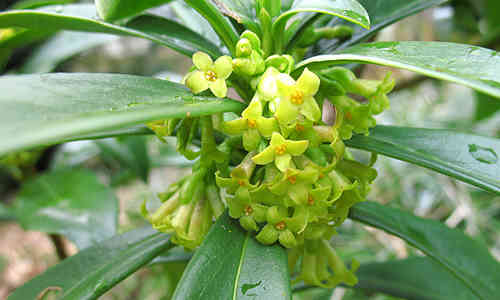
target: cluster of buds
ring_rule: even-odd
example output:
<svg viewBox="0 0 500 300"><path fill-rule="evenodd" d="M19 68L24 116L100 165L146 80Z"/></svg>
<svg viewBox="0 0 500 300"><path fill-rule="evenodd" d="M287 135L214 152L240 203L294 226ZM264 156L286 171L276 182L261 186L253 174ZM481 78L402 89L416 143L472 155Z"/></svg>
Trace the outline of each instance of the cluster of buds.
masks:
<svg viewBox="0 0 500 300"><path fill-rule="evenodd" d="M175 232L175 241L189 248L195 247L207 231L214 217L221 213L223 205L228 208L230 217L237 219L243 228L254 233L259 242L269 245L277 242L289 249L289 263L292 271L300 261L300 274L298 279L310 284L329 287L342 283L352 285L356 283L355 270L358 264L354 263L349 271L329 244L336 227L342 224L347 217L350 208L356 203L364 200L377 173L371 166L358 162L344 146L343 140L348 139L355 133L368 133L368 129L376 125L373 116L387 108L389 104L386 94L395 86L389 77L382 81L363 80L358 78L348 69L337 67L315 73L305 68L295 81L291 74L294 69L294 59L288 55L273 55L265 58L257 35L248 31L241 36L236 48L236 58L222 57L213 62L207 54L197 53L192 57L196 68L186 76L185 83L196 94L208 89L217 97L225 97L227 92L226 80L232 83L246 82L254 94L246 108L237 119L224 115L214 115L201 124L201 165L219 157L209 168L195 169L194 173L174 186L161 198L166 201L153 215L147 215L154 227L162 231ZM197 121L176 120L179 150L186 151L186 131L189 141L196 133L192 123ZM333 104L336 117L332 125L323 121L323 103L325 99ZM175 128L168 122L151 123L151 127L159 136L173 133L168 128ZM224 143L216 145L213 138L213 128L228 137ZM222 203L217 192L219 188L223 190ZM359 95L364 101L354 100L352 95ZM195 156L188 152L190 159Z"/></svg>

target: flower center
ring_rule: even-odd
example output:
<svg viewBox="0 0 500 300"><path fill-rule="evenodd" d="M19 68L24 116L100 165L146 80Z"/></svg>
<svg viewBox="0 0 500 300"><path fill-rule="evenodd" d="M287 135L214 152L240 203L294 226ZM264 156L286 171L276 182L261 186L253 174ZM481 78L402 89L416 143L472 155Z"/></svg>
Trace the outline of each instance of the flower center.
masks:
<svg viewBox="0 0 500 300"><path fill-rule="evenodd" d="M325 175L323 173L319 173L319 177L320 179L324 178Z"/></svg>
<svg viewBox="0 0 500 300"><path fill-rule="evenodd" d="M286 153L287 148L285 144L280 144L282 145L277 146L275 151L277 155L282 155Z"/></svg>
<svg viewBox="0 0 500 300"><path fill-rule="evenodd" d="M275 228L278 230L284 230L286 227L286 225L284 221L282 221L278 223L275 226Z"/></svg>
<svg viewBox="0 0 500 300"><path fill-rule="evenodd" d="M294 104L299 105L303 103L303 96L304 96L303 92L299 90L296 90L292 93L291 98L291 102Z"/></svg>
<svg viewBox="0 0 500 300"><path fill-rule="evenodd" d="M308 197L308 204L312 206L314 204L314 200L312 196L310 194Z"/></svg>
<svg viewBox="0 0 500 300"><path fill-rule="evenodd" d="M256 120L250 119L248 119L247 122L249 128L256 128L257 125Z"/></svg>
<svg viewBox="0 0 500 300"><path fill-rule="evenodd" d="M297 180L296 176L291 176L287 178L288 180L291 184L295 184Z"/></svg>
<svg viewBox="0 0 500 300"><path fill-rule="evenodd" d="M346 112L345 117L347 120L352 120L352 114L350 112Z"/></svg>
<svg viewBox="0 0 500 300"><path fill-rule="evenodd" d="M244 211L246 216L248 216L252 214L253 212L253 210L251 206L247 206Z"/></svg>
<svg viewBox="0 0 500 300"><path fill-rule="evenodd" d="M205 72L205 79L209 81L213 82L217 80L217 76L216 73L210 70Z"/></svg>
<svg viewBox="0 0 500 300"><path fill-rule="evenodd" d="M301 132L305 130L305 127L304 126L300 124L296 124L296 131L297 131Z"/></svg>
<svg viewBox="0 0 500 300"><path fill-rule="evenodd" d="M238 179L238 185L243 186L245 186L245 181L240 179L239 181Z"/></svg>

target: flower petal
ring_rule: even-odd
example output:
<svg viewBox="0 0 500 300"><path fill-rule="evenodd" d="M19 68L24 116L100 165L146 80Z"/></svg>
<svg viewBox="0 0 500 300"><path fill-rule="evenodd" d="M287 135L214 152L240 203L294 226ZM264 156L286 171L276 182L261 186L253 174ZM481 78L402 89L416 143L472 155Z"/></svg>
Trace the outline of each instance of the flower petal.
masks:
<svg viewBox="0 0 500 300"><path fill-rule="evenodd" d="M283 172L287 171L285 170L291 167L291 160L292 156L291 155L287 153L288 154L280 155L276 156L275 160L275 164L278 169Z"/></svg>
<svg viewBox="0 0 500 300"><path fill-rule="evenodd" d="M217 97L222 98L226 97L227 93L227 88L226 83L224 79L222 79L220 78L213 82L209 82L209 87L213 94Z"/></svg>
<svg viewBox="0 0 500 300"><path fill-rule="evenodd" d="M277 241L279 236L279 232L275 229L273 225L269 224L266 224L256 237L257 240L263 244L268 245L270 245Z"/></svg>
<svg viewBox="0 0 500 300"><path fill-rule="evenodd" d="M296 105L292 104L290 100L286 98L281 98L278 105L275 115L276 118L280 124L284 125L288 125L297 119L297 117L299 113L299 107Z"/></svg>
<svg viewBox="0 0 500 300"><path fill-rule="evenodd" d="M231 135L235 135L240 134L249 127L247 125L247 120L242 118L241 118L233 120L222 123L224 133Z"/></svg>
<svg viewBox="0 0 500 300"><path fill-rule="evenodd" d="M186 86L195 94L197 94L204 91L208 89L209 85L208 82L204 76L204 73L200 71L194 71L187 76L186 81Z"/></svg>
<svg viewBox="0 0 500 300"><path fill-rule="evenodd" d="M245 118L255 120L260 117L262 116L262 112L263 110L261 101L257 98L254 98L250 103L246 109L242 112L242 116Z"/></svg>
<svg viewBox="0 0 500 300"><path fill-rule="evenodd" d="M216 74L218 78L222 79L226 79L231 75L232 71L232 61L231 57L227 56L220 56L215 62L213 66L214 70L213 70Z"/></svg>
<svg viewBox="0 0 500 300"><path fill-rule="evenodd" d="M257 164L261 165L265 165L270 163L274 160L275 156L275 147L271 146L269 146L266 148L261 152L253 157L252 158L253 161Z"/></svg>
<svg viewBox="0 0 500 300"><path fill-rule="evenodd" d="M302 154L307 150L309 143L310 142L306 140L298 141L293 141L289 140L286 142L287 148L287 152L294 156L297 156Z"/></svg>
<svg viewBox="0 0 500 300"><path fill-rule="evenodd" d="M314 96L317 92L319 88L320 84L320 80L318 76L312 72L305 68L301 76L298 78L297 83L297 88L299 88L304 94L304 96Z"/></svg>
<svg viewBox="0 0 500 300"><path fill-rule="evenodd" d="M253 128L254 129L249 129L243 133L243 144L244 148L248 151L252 151L257 149L261 141L261 137L259 132L257 129Z"/></svg>
<svg viewBox="0 0 500 300"><path fill-rule="evenodd" d="M194 65L200 70L205 71L209 70L212 65L213 65L213 61L209 55L203 52L195 52L192 57Z"/></svg>
<svg viewBox="0 0 500 300"><path fill-rule="evenodd" d="M267 118L261 117L257 119L257 127L261 135L265 137L271 137L273 133L279 130L279 128L277 120L273 118Z"/></svg>

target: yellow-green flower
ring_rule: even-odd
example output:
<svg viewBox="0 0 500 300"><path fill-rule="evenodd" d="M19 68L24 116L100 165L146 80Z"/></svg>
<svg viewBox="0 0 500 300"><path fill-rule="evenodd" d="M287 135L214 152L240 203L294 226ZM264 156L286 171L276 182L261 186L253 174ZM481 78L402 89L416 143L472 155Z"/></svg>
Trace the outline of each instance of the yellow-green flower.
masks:
<svg viewBox="0 0 500 300"><path fill-rule="evenodd" d="M223 129L226 134L239 134L243 133L243 142L244 148L248 151L252 151L257 148L261 140L261 135L268 138L271 137L272 133L279 130L277 121L273 118L266 118L262 116L263 110L262 104L258 97L256 96L242 113L242 117L234 120L223 123Z"/></svg>
<svg viewBox="0 0 500 300"><path fill-rule="evenodd" d="M285 74L280 74L277 84L280 96L275 116L281 124L286 125L296 120L299 114L301 114L311 121L318 121L321 117L321 111L314 97L318 90L320 85L320 78L306 68L296 82L289 76Z"/></svg>
<svg viewBox="0 0 500 300"><path fill-rule="evenodd" d="M288 215L288 208L280 206L273 206L267 210L267 215L266 217L267 223L255 238L263 244L269 245L274 243L279 240L280 244L287 248L292 248L298 245L296 235L304 231L307 225L308 216L307 215L307 210L303 207L295 207L293 214L290 218Z"/></svg>
<svg viewBox="0 0 500 300"><path fill-rule="evenodd" d="M186 76L186 86L195 94L201 93L209 88L215 96L222 98L227 95L227 90L226 79L232 74L232 59L228 56L220 56L214 63L208 54L201 52L196 52L193 56L193 62L197 69Z"/></svg>
<svg viewBox="0 0 500 300"><path fill-rule="evenodd" d="M261 165L265 165L270 163L274 161L276 166L279 170L283 172L291 166L291 162L292 156L298 156L302 154L306 151L310 141L302 140L304 141L298 141L286 140L280 133L274 132L271 138L270 145L263 150L263 151L252 158L255 163Z"/></svg>

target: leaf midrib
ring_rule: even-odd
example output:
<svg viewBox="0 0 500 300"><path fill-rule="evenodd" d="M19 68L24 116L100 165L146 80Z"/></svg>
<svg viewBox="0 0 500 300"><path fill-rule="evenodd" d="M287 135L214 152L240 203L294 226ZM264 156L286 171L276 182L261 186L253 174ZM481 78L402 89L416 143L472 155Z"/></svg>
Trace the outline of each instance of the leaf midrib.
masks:
<svg viewBox="0 0 500 300"><path fill-rule="evenodd" d="M247 231L245 238L242 248L239 263L238 268L236 273L233 291L233 295L232 299L235 300L237 300L237 291L239 279L244 260L245 255L248 242L249 238L250 237L248 232Z"/></svg>

